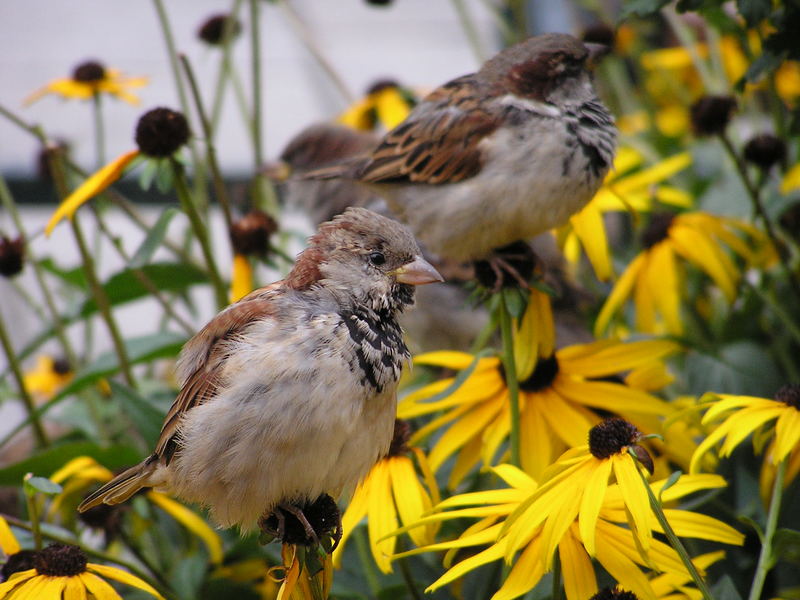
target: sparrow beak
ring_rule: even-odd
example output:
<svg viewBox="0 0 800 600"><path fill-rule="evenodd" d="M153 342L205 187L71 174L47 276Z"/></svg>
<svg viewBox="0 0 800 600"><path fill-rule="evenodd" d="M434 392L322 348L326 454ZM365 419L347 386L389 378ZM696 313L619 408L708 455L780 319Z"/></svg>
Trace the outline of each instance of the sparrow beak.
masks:
<svg viewBox="0 0 800 600"><path fill-rule="evenodd" d="M439 273L431 264L418 255L414 260L390 272L389 275L394 275L397 281L404 284L415 285L419 285L445 281Z"/></svg>
<svg viewBox="0 0 800 600"><path fill-rule="evenodd" d="M264 165L261 170L261 174L267 177L276 183L282 183L289 179L292 174L292 169L289 164L282 160L277 160L272 162L271 162Z"/></svg>
<svg viewBox="0 0 800 600"><path fill-rule="evenodd" d="M606 56L611 53L612 48L609 46L604 44L589 42L582 42L589 52L589 54L585 63L588 69L593 70L602 60Z"/></svg>

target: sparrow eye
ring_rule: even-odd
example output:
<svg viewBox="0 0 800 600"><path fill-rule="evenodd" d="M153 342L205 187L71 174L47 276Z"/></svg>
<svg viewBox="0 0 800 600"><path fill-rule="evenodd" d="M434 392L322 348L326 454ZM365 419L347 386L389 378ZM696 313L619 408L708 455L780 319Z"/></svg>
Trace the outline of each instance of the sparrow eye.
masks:
<svg viewBox="0 0 800 600"><path fill-rule="evenodd" d="M380 252L376 251L369 254L369 259L372 264L378 266L384 264L386 260L384 254Z"/></svg>

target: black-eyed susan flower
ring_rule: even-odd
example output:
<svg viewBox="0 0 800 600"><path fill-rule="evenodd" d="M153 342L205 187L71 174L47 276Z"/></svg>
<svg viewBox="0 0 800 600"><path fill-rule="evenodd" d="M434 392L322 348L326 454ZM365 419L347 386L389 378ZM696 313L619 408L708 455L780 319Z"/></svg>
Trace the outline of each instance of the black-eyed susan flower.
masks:
<svg viewBox="0 0 800 600"><path fill-rule="evenodd" d="M51 475L50 480L63 486L62 492L53 499L48 512L51 516L62 510L65 505L73 507L77 504L77 496L82 495L92 484L109 482L115 474L89 456L79 456L71 460ZM220 564L223 558L223 546L219 535L197 514L182 504L159 492L151 490L144 493L147 499L203 541L208 551L211 563Z"/></svg>
<svg viewBox="0 0 800 600"><path fill-rule="evenodd" d="M703 136L720 135L724 133L737 107L736 99L731 96L719 95L710 95L699 98L690 108L690 114L692 127L696 135Z"/></svg>
<svg viewBox="0 0 800 600"><path fill-rule="evenodd" d="M230 296L231 302L236 302L253 290L253 275L250 257L267 255L271 235L277 231L277 224L274 219L262 211L254 209L232 224L229 234L234 254L232 271L231 292Z"/></svg>
<svg viewBox="0 0 800 600"><path fill-rule="evenodd" d="M594 550L590 553L582 536L580 511L569 510L572 500L565 496L546 509L550 519L562 521L557 546L565 592L568 600L584 600L598 592L596 569L593 560L625 588L648 600L668 597L665 587L690 589L690 577L674 549L653 537L646 552L628 524L625 495L618 482L606 485L595 524ZM456 539L412 550L401 555L445 550L444 564L448 571L427 589L433 591L455 581L478 567L508 557L513 529L527 527L518 517L520 508L558 486L574 494L586 494L582 483L572 480L577 457L565 455L543 481L539 485L525 473L509 464L489 469L510 487L463 494L446 499L437 506L434 513L421 519L418 525L468 518L479 519ZM541 523L524 537L518 553L511 558L509 575L491 600L509 600L532 590L550 568L552 554L547 554L547 524ZM723 523L700 513L672 508L667 510L668 520L677 535L741 545L743 536ZM724 479L716 475L682 476L671 486L665 488L666 479L650 483L651 489L670 505L691 493L726 486ZM719 553L700 557L693 561L700 571L719 558ZM461 561L453 564L459 550L476 546L485 548ZM654 519L655 532L660 530Z"/></svg>
<svg viewBox="0 0 800 600"><path fill-rule="evenodd" d="M782 163L786 160L787 152L786 142L773 134L763 133L753 137L748 140L743 149L743 158L747 161L755 165L765 172L775 165Z"/></svg>
<svg viewBox="0 0 800 600"><path fill-rule="evenodd" d="M35 367L24 373L24 384L29 393L37 399L45 400L51 398L55 393L72 380L74 373L69 362L65 358L57 359L48 355L41 355L37 358Z"/></svg>
<svg viewBox="0 0 800 600"><path fill-rule="evenodd" d="M94 173L66 198L60 204L45 227L45 232L48 236L63 218L71 218L80 206L93 197L101 193L113 183L118 180L140 155L153 159L162 159L170 157L189 141L190 133L189 124L181 113L162 107L147 111L138 121L135 133L135 139L138 149L124 153Z"/></svg>
<svg viewBox="0 0 800 600"><path fill-rule="evenodd" d="M380 80L371 85L363 98L352 105L336 119L338 123L360 130L369 131L381 126L387 129L392 129L404 120L416 103L416 96L412 91L391 80Z"/></svg>
<svg viewBox="0 0 800 600"><path fill-rule="evenodd" d="M229 14L217 14L208 18L197 30L197 37L208 45L215 46L222 45L225 41L225 34L230 35L230 40L235 38L241 33L241 23ZM228 33L225 28L230 28Z"/></svg>
<svg viewBox="0 0 800 600"><path fill-rule="evenodd" d="M345 542L361 520L366 516L371 552L376 563L384 574L392 571L391 558L395 551L397 538L388 536L398 528L399 523L406 525L416 522L439 501L438 488L423 451L419 448L407 446L412 430L406 421L396 420L393 439L388 454L376 464L355 492L342 518L343 536L340 544L334 554L335 565L340 563ZM414 544L423 545L432 543L438 527L434 524L408 530ZM420 481L412 456L419 468L424 483Z"/></svg>
<svg viewBox="0 0 800 600"><path fill-rule="evenodd" d="M728 457L736 447L753 434L755 441L774 438L767 459L772 465L777 465L788 459L792 453L800 453L800 385L788 384L780 388L773 399L725 394L710 394L709 397L715 398L703 416L702 423L708 425L722 420L702 442L694 453L691 464L691 471L696 472L700 469L702 456L722 442L718 452L720 457Z"/></svg>
<svg viewBox="0 0 800 600"><path fill-rule="evenodd" d="M118 568L89 562L80 547L63 544L52 544L42 550L34 552L32 556L33 568L13 573L4 583L0 584L0 599L7 600L61 599L66 600L84 600L89 597L105 600L122 600L122 598L106 580L116 581L143 591L156 598L163 598L154 588L140 578Z"/></svg>
<svg viewBox="0 0 800 600"><path fill-rule="evenodd" d="M601 420L597 411L620 415L652 432L659 419L672 411L671 407L640 387L636 388L611 378L621 373L646 367L679 350L679 345L669 341L647 340L633 342L603 341L569 346L553 352L552 318L542 318L542 305L550 304L539 296L536 302L530 301L515 338L515 357L519 382L521 457L523 468L534 477L538 477L564 449L585 443L586 430ZM499 449L510 433L509 395L501 360L496 356L483 357L461 352L439 351L416 356L414 364L445 368L460 372L458 376L437 381L412 392L401 401L398 408L398 416L405 419L442 412L414 435L413 443L434 431L444 430L429 454L430 467L436 472L451 455L458 452L458 457L452 469L449 484L454 487L481 459L485 465L493 464Z"/></svg>
<svg viewBox="0 0 800 600"><path fill-rule="evenodd" d="M683 332L683 323L680 317L680 307L684 294L684 262L693 265L711 278L730 303L735 299L740 276L739 269L726 248L750 265L768 263L774 256L774 250L760 230L738 219L713 215L699 211L675 215L667 213L655 213L642 237L643 250L632 260L611 291L595 322L595 334L599 336L606 330L612 318L631 295L634 299L636 330L647 333L667 333L679 335Z"/></svg>
<svg viewBox="0 0 800 600"><path fill-rule="evenodd" d="M74 70L71 77L55 79L42 88L34 92L24 100L25 104L30 104L49 94L57 95L64 99L90 99L99 94L105 94L137 106L141 100L129 91L144 86L149 82L147 77L126 77L118 70L109 68L97 61L91 60L78 65Z"/></svg>
<svg viewBox="0 0 800 600"><path fill-rule="evenodd" d="M666 205L684 208L691 206L691 197L685 192L663 182L691 164L691 156L685 152L674 155L642 169L644 158L639 152L627 146L619 149L615 158L614 169L607 175L603 185L588 204L580 211L571 217L567 224L557 230L556 236L569 262L577 263L580 257L580 248L583 248L599 280L608 280L613 274L603 216L607 212L631 211L635 213L651 211L654 200Z"/></svg>

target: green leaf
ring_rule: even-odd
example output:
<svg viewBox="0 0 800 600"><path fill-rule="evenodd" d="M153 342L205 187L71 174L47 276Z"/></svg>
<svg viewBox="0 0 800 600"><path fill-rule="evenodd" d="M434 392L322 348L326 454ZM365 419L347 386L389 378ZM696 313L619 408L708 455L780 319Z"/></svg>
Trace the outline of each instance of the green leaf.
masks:
<svg viewBox="0 0 800 600"><path fill-rule="evenodd" d="M154 447L159 437L164 416L163 411L148 399L129 387L115 381L108 381L115 400L117 400L123 412L131 419L137 430L145 440L149 447Z"/></svg>
<svg viewBox="0 0 800 600"><path fill-rule="evenodd" d="M129 268L140 268L145 266L150 260L155 252L164 240L169 224L174 216L180 212L178 209L171 207L164 210L157 221L150 230L145 239L134 254L129 263Z"/></svg>
<svg viewBox="0 0 800 600"><path fill-rule="evenodd" d="M523 315L527 307L527 296L517 287L504 289L502 293L506 309L511 316L519 320Z"/></svg>
<svg viewBox="0 0 800 600"><path fill-rule="evenodd" d="M759 524L751 518L747 516L743 515L739 515L737 518L739 521L747 525L753 529L757 535L761 543L763 544L764 536L763 530Z"/></svg>
<svg viewBox="0 0 800 600"><path fill-rule="evenodd" d="M158 160L158 166L155 178L156 188L163 194L169 193L173 188L173 171L169 160Z"/></svg>
<svg viewBox="0 0 800 600"><path fill-rule="evenodd" d="M189 264L177 263L155 263L145 265L140 269L161 292L174 292L181 291L193 285L207 282L207 275L197 268ZM148 296L149 292L136 276L133 269L126 269L112 276L103 286L111 304L115 306L129 302ZM84 318L96 312L97 308L94 298L88 298L80 309L79 316Z"/></svg>
<svg viewBox="0 0 800 600"><path fill-rule="evenodd" d="M677 483L682 475L682 471L678 470L671 473L666 481L659 491L659 500L661 503L661 497L664 492Z"/></svg>
<svg viewBox="0 0 800 600"><path fill-rule="evenodd" d="M621 20L624 20L633 15L641 17L646 17L659 11L671 1L669 0L628 0L624 5L621 12Z"/></svg>
<svg viewBox="0 0 800 600"><path fill-rule="evenodd" d="M795 530L784 528L776 530L773 540L773 552L775 560L790 562L796 564L800 564L800 532Z"/></svg>
<svg viewBox="0 0 800 600"><path fill-rule="evenodd" d="M783 62L784 56L773 53L768 50L764 50L761 55L754 59L750 65L744 77L744 81L751 83L756 83L769 73L777 69ZM743 81L741 86L743 89Z"/></svg>
<svg viewBox="0 0 800 600"><path fill-rule="evenodd" d="M85 276L85 273L82 267L77 267L70 269L66 269L58 266L52 258L48 257L39 261L40 266L46 271L56 276L69 285L85 290L89 289L88 283Z"/></svg>
<svg viewBox="0 0 800 600"><path fill-rule="evenodd" d="M59 485L44 477L36 476L26 476L23 479L23 483L24 491L27 496L34 496L37 492L47 495L55 495L61 493L62 487Z"/></svg>
<svg viewBox="0 0 800 600"><path fill-rule="evenodd" d="M699 396L709 390L719 393L760 396L764 389L777 389L782 384L782 378L768 351L761 346L749 341L738 341L721 347L715 356L698 352L690 354L686 362L685 375L689 385L690 392Z"/></svg>
<svg viewBox="0 0 800 600"><path fill-rule="evenodd" d="M143 168L139 177L139 184L142 189L146 191L150 189L157 173L158 169L158 161L154 160L145 160Z"/></svg>
<svg viewBox="0 0 800 600"><path fill-rule="evenodd" d="M728 600L743 600L737 589L735 584L729 575L725 574L712 586L711 590L713 598Z"/></svg>
<svg viewBox="0 0 800 600"><path fill-rule="evenodd" d="M142 455L131 447L118 445L102 448L93 442L84 441L57 444L35 453L31 456L15 464L0 469L0 485L9 486L18 486L20 481L28 472L52 474L70 460L79 456L89 456L111 469L117 469L134 464L142 459Z"/></svg>

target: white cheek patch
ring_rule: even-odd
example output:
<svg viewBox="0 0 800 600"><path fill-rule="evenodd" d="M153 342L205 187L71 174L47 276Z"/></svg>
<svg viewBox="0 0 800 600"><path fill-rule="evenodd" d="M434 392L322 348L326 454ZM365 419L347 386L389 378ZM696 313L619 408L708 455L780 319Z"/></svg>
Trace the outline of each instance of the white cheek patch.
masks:
<svg viewBox="0 0 800 600"><path fill-rule="evenodd" d="M519 109L529 111L545 117L558 118L562 116L562 112L555 106L550 104L526 98L521 98L512 94L507 94L498 99L498 103L502 106L512 106Z"/></svg>

